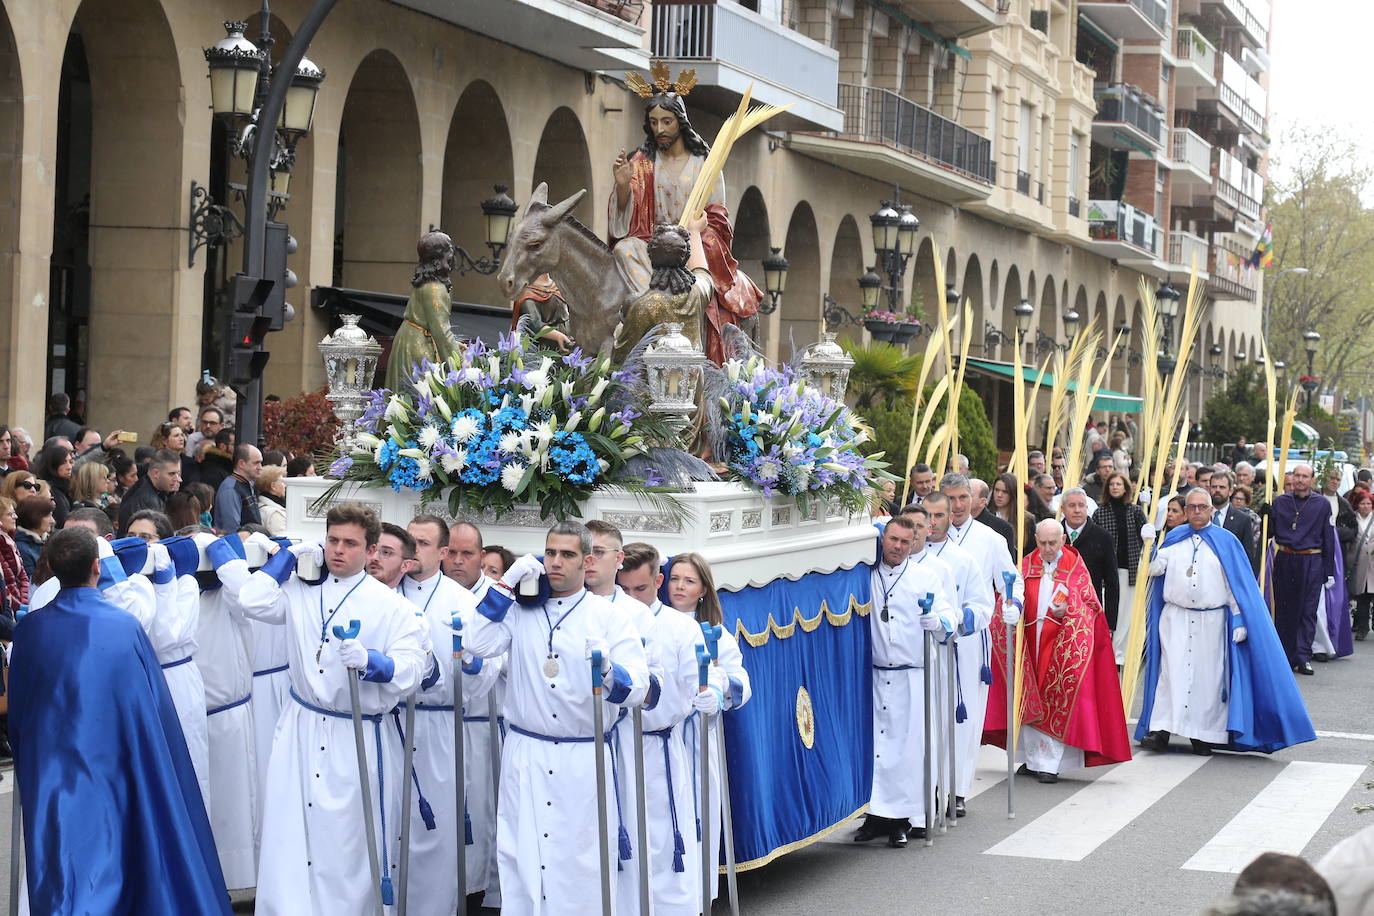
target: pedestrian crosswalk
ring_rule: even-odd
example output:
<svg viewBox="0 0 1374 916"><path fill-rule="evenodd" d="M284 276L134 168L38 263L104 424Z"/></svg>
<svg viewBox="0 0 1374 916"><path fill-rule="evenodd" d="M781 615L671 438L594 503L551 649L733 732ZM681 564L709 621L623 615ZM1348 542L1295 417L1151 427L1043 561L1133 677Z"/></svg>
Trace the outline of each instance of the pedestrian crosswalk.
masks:
<svg viewBox="0 0 1374 916"><path fill-rule="evenodd" d="M1088 775L1092 780L982 852L987 855L1081 862L1157 805L1172 803L1165 799L1206 768L1228 767L1228 756L1201 757L1183 753L1162 754L1144 753L1127 762ZM1179 867L1192 871L1236 873L1263 851L1275 851L1300 854L1331 815L1343 803L1366 769L1363 765L1302 761L1284 763L1271 778L1267 776L1239 811ZM987 810L1004 803L1007 773L1005 753L999 748L982 747L968 799L987 794L979 809ZM1020 800L1040 788L1031 780L1019 780L1015 786Z"/></svg>

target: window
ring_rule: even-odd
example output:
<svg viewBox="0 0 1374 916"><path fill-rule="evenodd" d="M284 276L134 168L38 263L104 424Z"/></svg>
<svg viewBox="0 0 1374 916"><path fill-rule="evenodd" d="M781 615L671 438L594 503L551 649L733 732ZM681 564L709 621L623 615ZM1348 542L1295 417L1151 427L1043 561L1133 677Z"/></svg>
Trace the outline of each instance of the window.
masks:
<svg viewBox="0 0 1374 916"><path fill-rule="evenodd" d="M989 124L990 156L995 165L998 159L998 154L1001 114L1001 91L997 89L991 90Z"/></svg>
<svg viewBox="0 0 1374 916"><path fill-rule="evenodd" d="M1081 149L1082 135L1077 132L1073 132L1071 137L1069 171L1069 194L1070 198L1076 198L1080 187L1081 171Z"/></svg>
<svg viewBox="0 0 1374 916"><path fill-rule="evenodd" d="M1033 141L1033 109L1031 105L1023 102L1020 107L1020 117L1018 135L1018 171L1029 174L1031 168L1031 148Z"/></svg>

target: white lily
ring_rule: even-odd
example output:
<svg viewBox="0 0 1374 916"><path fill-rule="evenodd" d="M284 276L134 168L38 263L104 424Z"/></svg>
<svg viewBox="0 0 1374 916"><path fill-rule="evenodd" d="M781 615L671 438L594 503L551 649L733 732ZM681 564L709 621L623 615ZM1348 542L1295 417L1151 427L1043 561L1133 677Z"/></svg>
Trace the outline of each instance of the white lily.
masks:
<svg viewBox="0 0 1374 916"><path fill-rule="evenodd" d="M436 408L443 417L445 421L451 420L452 416L451 409L443 396L437 396L433 402Z"/></svg>
<svg viewBox="0 0 1374 916"><path fill-rule="evenodd" d="M561 390L561 395L564 400L568 400L572 399L574 386L572 382L562 382L560 386Z"/></svg>
<svg viewBox="0 0 1374 916"><path fill-rule="evenodd" d="M589 396L589 405L596 405L599 401L606 388L609 383L608 379L603 377L597 381Z"/></svg>
<svg viewBox="0 0 1374 916"><path fill-rule="evenodd" d="M354 435L353 440L356 444L363 445L370 449L375 448L383 441L376 436L365 432L359 432Z"/></svg>
<svg viewBox="0 0 1374 916"><path fill-rule="evenodd" d="M387 419L395 420L404 419L407 414L407 408L398 395L393 395L389 400L384 415Z"/></svg>
<svg viewBox="0 0 1374 916"><path fill-rule="evenodd" d="M569 416L563 427L565 431L570 432L575 431L581 419L581 411L574 410Z"/></svg>
<svg viewBox="0 0 1374 916"><path fill-rule="evenodd" d="M603 459L598 459L598 466L600 470L603 474L609 470L610 466L609 462Z"/></svg>
<svg viewBox="0 0 1374 916"><path fill-rule="evenodd" d="M407 457L418 460L425 457L423 452L417 448L405 448L399 450L398 454L403 457Z"/></svg>
<svg viewBox="0 0 1374 916"><path fill-rule="evenodd" d="M588 421L588 430L595 433L599 428L605 416L605 407L598 407Z"/></svg>
<svg viewBox="0 0 1374 916"><path fill-rule="evenodd" d="M527 394L521 396L520 402L522 411L527 414L530 413L535 403L535 398L531 395Z"/></svg>

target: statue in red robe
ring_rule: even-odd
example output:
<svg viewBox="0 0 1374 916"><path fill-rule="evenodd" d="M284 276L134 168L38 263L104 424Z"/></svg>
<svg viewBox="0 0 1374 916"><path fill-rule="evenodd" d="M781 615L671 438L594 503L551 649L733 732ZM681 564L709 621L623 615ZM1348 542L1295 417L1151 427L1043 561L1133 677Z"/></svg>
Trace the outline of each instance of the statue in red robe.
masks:
<svg viewBox="0 0 1374 916"><path fill-rule="evenodd" d="M654 87L642 82L640 93L645 99L645 143L629 155L622 149L613 166L615 185L609 201L610 241L621 273L636 297L648 291L652 268L647 255L647 244L659 224L677 224L710 148L690 124L682 98L693 83L680 76L676 84L667 84L665 69ZM700 234L715 292L705 310L705 352L717 366L722 362L721 328L727 323L739 325L757 314L763 294L732 257L732 228L724 200L724 181L719 179L706 204L707 228Z"/></svg>
<svg viewBox="0 0 1374 916"><path fill-rule="evenodd" d="M1045 782L1056 782L1058 773L1081 766L1092 766L1128 761L1131 755L1110 630L1090 577L1079 553L1063 542L1063 530L1052 519L1036 528L1038 550L1024 557L1020 567L1025 581L1025 606L1018 650L1023 672L1017 756L1027 770ZM1007 728L1006 676L1006 627L992 627L992 682L983 736L983 742L1006 748Z"/></svg>

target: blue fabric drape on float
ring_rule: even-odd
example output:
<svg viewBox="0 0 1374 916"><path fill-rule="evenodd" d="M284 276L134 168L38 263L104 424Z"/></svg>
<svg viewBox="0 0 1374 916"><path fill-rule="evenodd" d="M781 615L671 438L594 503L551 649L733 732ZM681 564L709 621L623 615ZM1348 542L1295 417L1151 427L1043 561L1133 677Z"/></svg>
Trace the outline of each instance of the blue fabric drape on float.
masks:
<svg viewBox="0 0 1374 916"><path fill-rule="evenodd" d="M871 648L866 617L872 599L869 566L825 574L811 573L796 581L781 579L762 587L720 593L726 626L736 635L752 685L752 700L742 708L724 715L737 861L741 867L755 867L807 843L856 812L869 801L872 776L872 696L869 682Z"/></svg>

